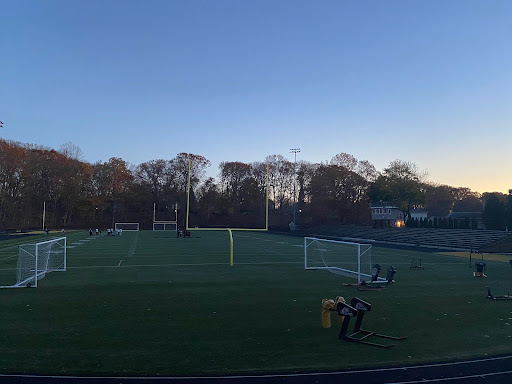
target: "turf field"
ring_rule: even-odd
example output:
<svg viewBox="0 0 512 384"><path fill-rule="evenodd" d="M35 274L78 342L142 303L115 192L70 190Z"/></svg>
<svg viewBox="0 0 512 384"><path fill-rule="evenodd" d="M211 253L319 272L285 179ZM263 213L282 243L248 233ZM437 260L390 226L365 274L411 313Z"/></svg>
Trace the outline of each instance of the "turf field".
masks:
<svg viewBox="0 0 512 384"><path fill-rule="evenodd" d="M424 253L373 247L372 260L386 268L391 264L398 270L395 284L382 292L362 292L341 283L355 281L326 271L304 271L303 239L257 232L234 232L235 266L229 267L229 241L227 232L192 232L192 238L179 239L169 233L144 231L124 232L122 237L90 236L85 232L67 233L68 255L66 272L53 272L40 281L37 289L0 289L0 373L18 373L100 375L205 375L280 372L323 371L358 367L398 365L512 353L512 301L494 301L486 299L487 286L492 286L494 294L512 293L512 268L508 262L487 260L487 279L474 278L467 257ZM338 296L350 299L357 296L373 304L372 311L366 314L364 328L387 334L408 337L389 350L337 340L339 329L333 313L333 329L322 329L320 325L321 299ZM0 280L13 277L18 245L25 240L16 239L0 242ZM412 257L421 258L425 270L409 270Z"/></svg>

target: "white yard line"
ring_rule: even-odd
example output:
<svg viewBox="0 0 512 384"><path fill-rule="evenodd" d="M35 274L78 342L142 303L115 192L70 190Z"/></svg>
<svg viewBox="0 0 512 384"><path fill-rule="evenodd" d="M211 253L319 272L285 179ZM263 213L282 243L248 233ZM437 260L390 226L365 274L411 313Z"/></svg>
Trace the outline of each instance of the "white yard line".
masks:
<svg viewBox="0 0 512 384"><path fill-rule="evenodd" d="M146 267L150 268L159 267L167 267L198 266L229 266L228 262L224 263L186 263L164 264L150 264L118 265L107 265L85 266L78 266L74 267L68 265L67 268L80 270L81 269L90 269L113 268L127 268ZM303 264L303 261L297 262L276 262L268 261L270 262L248 263L235 263L238 265L269 265L292 264Z"/></svg>

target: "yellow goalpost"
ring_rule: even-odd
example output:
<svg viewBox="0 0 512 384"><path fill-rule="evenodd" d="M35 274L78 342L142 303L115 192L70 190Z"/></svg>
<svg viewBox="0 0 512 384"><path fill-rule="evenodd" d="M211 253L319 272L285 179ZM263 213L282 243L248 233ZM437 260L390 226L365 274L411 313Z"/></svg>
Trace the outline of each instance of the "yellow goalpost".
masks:
<svg viewBox="0 0 512 384"><path fill-rule="evenodd" d="M188 163L187 193L186 220L186 231L194 231L198 230L207 231L228 231L230 243L230 266L233 266L234 262L233 253L233 240L232 231L268 231L268 211L269 207L268 200L268 193L269 171L269 167L267 164L266 181L266 196L265 219L265 228L201 228L197 227L191 228L189 226L189 207L190 187L191 165L191 160L189 156Z"/></svg>
<svg viewBox="0 0 512 384"><path fill-rule="evenodd" d="M156 220L156 203L154 203L153 206L153 223L177 223L177 202L175 208L173 209L175 213L175 217L174 220Z"/></svg>
<svg viewBox="0 0 512 384"><path fill-rule="evenodd" d="M174 206L174 211L175 215L174 220L157 220L156 217L156 203L154 203L153 206L153 231L155 231L155 227L161 226L160 227L159 231L160 230L166 231L168 226L170 226L172 230L177 231L178 229L178 217L177 202L175 208Z"/></svg>

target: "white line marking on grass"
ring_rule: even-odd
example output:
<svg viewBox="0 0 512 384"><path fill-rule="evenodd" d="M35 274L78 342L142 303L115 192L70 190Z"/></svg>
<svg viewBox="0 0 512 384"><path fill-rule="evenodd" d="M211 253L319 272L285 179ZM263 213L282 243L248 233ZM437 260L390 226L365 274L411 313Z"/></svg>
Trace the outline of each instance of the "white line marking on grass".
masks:
<svg viewBox="0 0 512 384"><path fill-rule="evenodd" d="M118 265L116 266L120 267L122 262L122 260L120 260Z"/></svg>
<svg viewBox="0 0 512 384"><path fill-rule="evenodd" d="M276 242L279 244L290 244L287 242Z"/></svg>
<svg viewBox="0 0 512 384"><path fill-rule="evenodd" d="M127 252L103 253L99 253L99 252L95 254L97 255L87 256L77 256L73 255L72 258L75 259L102 259L113 258L118 259L122 256L127 256ZM169 257L169 256L168 252L164 254L156 254L140 256L135 256L138 257L144 258L153 257ZM103 251L101 252L105 252L107 251Z"/></svg>
<svg viewBox="0 0 512 384"><path fill-rule="evenodd" d="M149 268L158 267L170 267L193 266L213 266L217 265L224 266L229 266L229 263L177 263L173 264L145 264L121 265L107 265L85 266L77 266L75 267L71 266L67 266L68 269L90 269L113 268L123 268L146 267L151 267ZM291 264L302 264L303 266L303 261L299 262L276 262L268 261L270 262L250 263L246 263L240 262L234 264L241 265L255 265L257 266L262 265L268 265Z"/></svg>
<svg viewBox="0 0 512 384"><path fill-rule="evenodd" d="M130 248L128 252L128 257L130 257L134 255L137 244L139 233L140 232L136 232L136 233L130 245Z"/></svg>
<svg viewBox="0 0 512 384"><path fill-rule="evenodd" d="M424 383L428 383L433 382L438 383L448 381L460 380L464 379L477 378L484 378L490 376L504 375L508 374L512 374L512 371L503 371L499 372L495 372L478 374L462 376L458 376L446 378L425 379L410 381L396 382L382 383L385 384L405 384Z"/></svg>
<svg viewBox="0 0 512 384"><path fill-rule="evenodd" d="M8 256L4 258L0 258L0 261L11 259L16 257L19 255L10 255L12 256Z"/></svg>
<svg viewBox="0 0 512 384"><path fill-rule="evenodd" d="M328 372L306 373L276 374L250 375L216 376L189 376L185 377L167 376L150 377L146 376L129 376L125 377L119 376L85 376L30 375L0 374L0 377L34 378L73 379L79 381L81 380L88 381L92 379L106 379L119 381L120 380L126 381L139 380L154 381L171 380L182 381L213 379L211 380L248 379L275 378L292 377L304 377L346 375L350 375L364 373L398 371L436 367L449 366L453 366L483 362L510 359L512 356L504 356L500 357L490 358L447 363L437 363L422 365L375 369L364 369L348 371L336 371ZM395 382L392 384L420 383L436 381L451 380L468 377L481 377L511 373L512 371L498 372L468 376L455 377L446 379L436 379L402 382L401 383Z"/></svg>
<svg viewBox="0 0 512 384"><path fill-rule="evenodd" d="M299 247L303 248L303 245L297 244L295 244L291 246L297 247Z"/></svg>

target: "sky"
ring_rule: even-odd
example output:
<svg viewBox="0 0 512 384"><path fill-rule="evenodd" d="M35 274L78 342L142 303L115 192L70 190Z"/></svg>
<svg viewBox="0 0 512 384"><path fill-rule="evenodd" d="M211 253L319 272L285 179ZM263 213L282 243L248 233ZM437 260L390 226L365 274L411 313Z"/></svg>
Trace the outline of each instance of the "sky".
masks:
<svg viewBox="0 0 512 384"><path fill-rule="evenodd" d="M394 159L409 160L428 172L430 182L468 188L478 192L507 192L512 186L512 0L161 0L138 1L124 0L0 0L0 119L4 124L0 138L56 148L69 141L81 148L88 162L106 161L115 155L134 165L154 159L171 159L181 152L200 154L212 162L208 175L216 176L220 161L262 162L267 155L280 154L293 161L292 148L301 148L296 160L324 163L342 151L371 162L381 171Z"/></svg>

